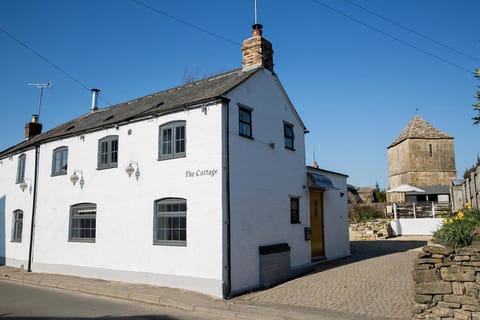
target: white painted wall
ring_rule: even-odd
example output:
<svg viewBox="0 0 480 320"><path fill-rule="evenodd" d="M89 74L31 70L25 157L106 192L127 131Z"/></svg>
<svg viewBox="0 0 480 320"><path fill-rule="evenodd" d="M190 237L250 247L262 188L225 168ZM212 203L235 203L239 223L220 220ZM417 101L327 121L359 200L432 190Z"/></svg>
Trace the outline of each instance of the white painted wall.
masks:
<svg viewBox="0 0 480 320"><path fill-rule="evenodd" d="M227 96L230 98L230 160L231 186L231 204L232 290L237 291L259 285L259 246L287 242L291 248L290 258L292 267L300 266L310 262L310 242L304 240L304 227L309 226L308 203L308 196L306 188L304 137L303 127L295 115L288 99L282 95L281 89L269 71L261 70ZM238 135L238 102L252 108L252 124L253 140ZM285 149L284 143L283 120L294 124L295 140L295 151ZM290 224L290 196L300 196L300 224ZM275 143L275 148L270 148L269 143Z"/></svg>
<svg viewBox="0 0 480 320"><path fill-rule="evenodd" d="M35 149L26 152L14 155L12 157L6 158L0 160L0 198L3 198L4 222L4 241L6 264L12 266L19 268L27 268L29 248L31 219L33 198L33 190L32 186L34 181ZM12 242L13 220L13 212L18 209L23 210L23 229L21 242ZM25 175L25 181L29 184L23 193L16 181L18 158L20 154L26 154Z"/></svg>
<svg viewBox="0 0 480 320"><path fill-rule="evenodd" d="M41 146L37 219L33 270L38 271L71 274L126 281L144 282L193 289L222 297L222 184L221 105L209 106L207 114L202 113L200 108L184 111L145 121L85 134L84 139L73 137L44 144ZM153 245L154 201L166 197L178 197L187 199L187 247ZM70 242L68 238L70 206L85 202L97 203L97 231L95 243ZM182 158L158 161L158 138L159 126L174 120L186 120L187 156ZM17 208L24 208L27 214L32 210L28 206L31 197L28 192L22 193L15 183L16 161L3 160L8 179L1 187L7 195L7 213ZM119 149L118 168L97 170L97 156L98 140L108 135L119 135ZM59 146L69 146L68 175L51 177L52 151ZM25 260L27 247L25 241L21 245L9 244L7 263L11 259ZM139 180L127 176L125 169L131 161L138 162L141 174ZM75 169L81 170L85 181L83 190L78 182L74 187L69 179ZM197 176L196 171L206 169L218 170L215 176ZM28 169L26 175L31 176L30 164L34 156L27 154ZM194 177L186 177L186 171L194 172ZM30 225L26 218L25 227ZM6 224L12 224L9 217Z"/></svg>
<svg viewBox="0 0 480 320"><path fill-rule="evenodd" d="M392 220L390 223L393 231L393 235L397 236L402 235L431 235L442 226L443 220L442 218L418 218L414 219L400 219Z"/></svg>
<svg viewBox="0 0 480 320"><path fill-rule="evenodd" d="M332 182L335 187L339 189L339 190L330 189L323 192L324 206L324 233L325 255L328 260L344 257L350 255L350 248L348 226L348 208L347 185L347 176L324 170L313 171L318 172L328 177ZM342 192L344 196L340 196Z"/></svg>

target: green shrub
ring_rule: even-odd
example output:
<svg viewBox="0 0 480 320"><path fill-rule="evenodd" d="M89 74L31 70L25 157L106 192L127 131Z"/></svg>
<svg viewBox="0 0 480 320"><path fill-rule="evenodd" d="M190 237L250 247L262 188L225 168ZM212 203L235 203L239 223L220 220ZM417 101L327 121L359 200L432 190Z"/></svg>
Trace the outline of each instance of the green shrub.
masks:
<svg viewBox="0 0 480 320"><path fill-rule="evenodd" d="M374 207L370 206L355 206L349 209L349 221L354 223L368 221L377 219L382 218L384 218L384 213Z"/></svg>
<svg viewBox="0 0 480 320"><path fill-rule="evenodd" d="M433 238L437 240L437 241L453 248L463 247L471 244L473 240L478 240L479 236L478 231L480 228L480 210L473 210L468 207L461 211L460 211L455 215L450 218L444 219L442 227L433 234Z"/></svg>

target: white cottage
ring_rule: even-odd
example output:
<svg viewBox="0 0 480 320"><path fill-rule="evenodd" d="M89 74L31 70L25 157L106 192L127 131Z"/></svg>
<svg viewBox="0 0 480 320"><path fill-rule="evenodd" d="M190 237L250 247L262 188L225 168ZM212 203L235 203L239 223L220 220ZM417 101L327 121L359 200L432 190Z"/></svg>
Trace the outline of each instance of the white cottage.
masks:
<svg viewBox="0 0 480 320"><path fill-rule="evenodd" d="M338 258L349 254L346 190L346 176L313 168L305 169L304 125L273 70L273 51L271 45L262 35L261 25L253 25L253 37L243 41L243 68L99 110L96 106L97 89L93 90L92 108L88 113L43 133L36 117L26 125L24 141L0 153L0 262L31 271L64 274L190 289L225 298L262 286L270 286L308 268L316 258ZM309 199L309 189L315 193L315 200ZM324 215L320 224L317 217L320 211Z"/></svg>

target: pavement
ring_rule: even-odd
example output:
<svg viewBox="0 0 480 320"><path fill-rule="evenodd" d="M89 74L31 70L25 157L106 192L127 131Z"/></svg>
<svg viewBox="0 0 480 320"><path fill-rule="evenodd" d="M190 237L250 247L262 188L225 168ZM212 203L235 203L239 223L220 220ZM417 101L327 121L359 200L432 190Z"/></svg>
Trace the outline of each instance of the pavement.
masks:
<svg viewBox="0 0 480 320"><path fill-rule="evenodd" d="M27 284L43 286L147 303L194 312L208 313L242 319L343 319L347 320L360 319L370 320L389 319L413 319L413 282L412 278L413 262L418 252L430 237L413 237L403 236L385 240L367 241L350 241L352 256L337 260L324 262L316 265L312 273L265 290L253 292L228 300L220 299L192 291L156 286L102 280L62 275L30 272L6 266L0 266L0 280L9 280Z"/></svg>

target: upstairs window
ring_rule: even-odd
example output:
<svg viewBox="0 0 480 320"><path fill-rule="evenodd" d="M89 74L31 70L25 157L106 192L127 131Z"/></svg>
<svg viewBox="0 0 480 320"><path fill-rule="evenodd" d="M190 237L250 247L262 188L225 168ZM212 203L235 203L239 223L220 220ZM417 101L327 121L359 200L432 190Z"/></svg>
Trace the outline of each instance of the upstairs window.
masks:
<svg viewBox="0 0 480 320"><path fill-rule="evenodd" d="M15 210L13 213L13 221L12 234L11 241L14 242L20 242L22 241L23 221L23 211L21 210Z"/></svg>
<svg viewBox="0 0 480 320"><path fill-rule="evenodd" d="M291 197L290 200L290 220L291 224L296 224L300 223L299 204L299 198L297 197Z"/></svg>
<svg viewBox="0 0 480 320"><path fill-rule="evenodd" d="M168 159L174 158L185 157L186 153L186 121L177 121L175 122L169 123L159 127L159 160Z"/></svg>
<svg viewBox="0 0 480 320"><path fill-rule="evenodd" d="M294 150L294 136L293 125L288 123L284 123L284 138L285 148L287 149Z"/></svg>
<svg viewBox="0 0 480 320"><path fill-rule="evenodd" d="M70 219L69 241L88 242L95 242L96 236L96 204L86 203L71 206Z"/></svg>
<svg viewBox="0 0 480 320"><path fill-rule="evenodd" d="M52 171L51 175L54 176L61 175L65 175L67 174L68 152L68 148L66 147L59 147L53 151L52 167Z"/></svg>
<svg viewBox="0 0 480 320"><path fill-rule="evenodd" d="M252 110L245 107L240 106L239 109L239 135L245 137L252 138Z"/></svg>
<svg viewBox="0 0 480 320"><path fill-rule="evenodd" d="M23 154L18 157L17 174L16 179L16 183L20 183L24 181L25 177L26 156L27 155Z"/></svg>
<svg viewBox="0 0 480 320"><path fill-rule="evenodd" d="M118 166L118 135L108 136L103 138L99 140L98 147L98 156L97 165L98 169L114 168Z"/></svg>
<svg viewBox="0 0 480 320"><path fill-rule="evenodd" d="M154 244L160 244L169 245L186 246L186 235L187 231L186 226L187 220L186 216L187 212L186 199L176 198L165 198L167 199L162 199L155 202L155 217L154 221L155 225L154 230Z"/></svg>

